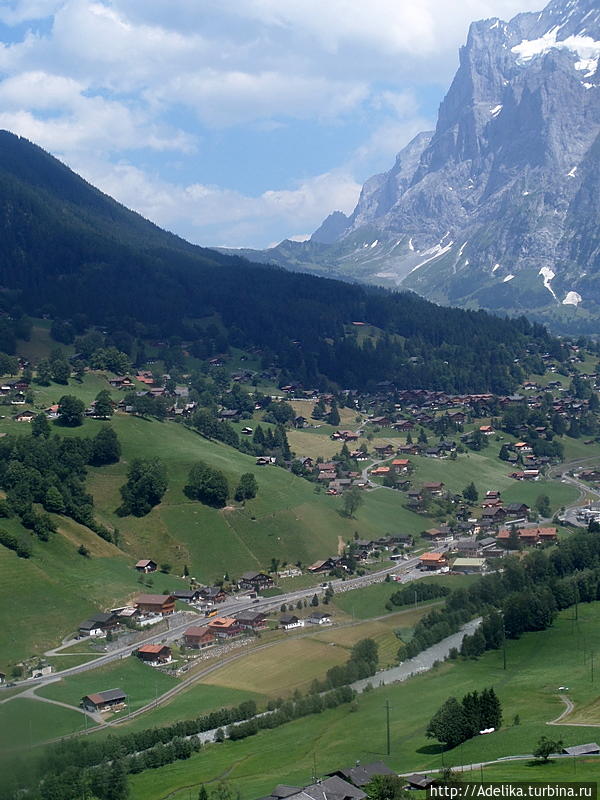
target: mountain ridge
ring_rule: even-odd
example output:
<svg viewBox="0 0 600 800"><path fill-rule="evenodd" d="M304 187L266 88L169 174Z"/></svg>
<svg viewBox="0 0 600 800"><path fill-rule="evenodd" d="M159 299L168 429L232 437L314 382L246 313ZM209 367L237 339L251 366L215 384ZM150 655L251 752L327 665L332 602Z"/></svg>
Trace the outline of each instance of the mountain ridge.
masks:
<svg viewBox="0 0 600 800"><path fill-rule="evenodd" d="M322 226L309 241L291 249L286 242L263 253L263 259L286 267L335 274L372 283L407 288L440 303L512 313L526 313L556 321L567 317L574 325L598 327L600 312L600 238L597 232L600 142L600 11L593 0L552 0L541 13L521 13L508 22L495 18L472 23L460 55L459 68L441 104L435 132L418 134L398 155L390 171L371 177L364 185L357 205L341 232L342 217L335 216L335 230L328 223L324 240ZM244 251L249 258L256 258L254 251Z"/></svg>

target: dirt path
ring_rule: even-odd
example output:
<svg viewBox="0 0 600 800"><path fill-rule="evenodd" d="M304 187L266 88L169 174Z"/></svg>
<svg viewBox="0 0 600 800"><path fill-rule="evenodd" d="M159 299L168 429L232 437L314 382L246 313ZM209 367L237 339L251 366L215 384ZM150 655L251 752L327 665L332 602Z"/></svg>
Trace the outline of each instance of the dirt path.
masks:
<svg viewBox="0 0 600 800"><path fill-rule="evenodd" d="M559 697L561 701L565 704L565 708L558 717L553 720L547 722L548 725L553 725L568 724L566 723L562 723L561 720L568 715L571 714L574 709L574 704L568 696L561 694Z"/></svg>

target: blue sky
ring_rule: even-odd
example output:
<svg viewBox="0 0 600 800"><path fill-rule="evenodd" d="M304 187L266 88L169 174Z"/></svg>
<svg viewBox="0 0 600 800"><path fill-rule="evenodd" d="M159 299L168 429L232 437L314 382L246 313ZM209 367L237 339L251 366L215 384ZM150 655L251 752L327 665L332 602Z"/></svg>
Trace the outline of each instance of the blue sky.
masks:
<svg viewBox="0 0 600 800"><path fill-rule="evenodd" d="M155 222L198 244L265 247L287 237L307 237L333 209L351 212L365 178L392 165L395 153L419 131L433 128L439 102L451 82L470 21L497 16L506 20L516 13L543 7L541 0L368 0L185 0L0 0L0 126L31 139L58 157L95 185Z"/></svg>

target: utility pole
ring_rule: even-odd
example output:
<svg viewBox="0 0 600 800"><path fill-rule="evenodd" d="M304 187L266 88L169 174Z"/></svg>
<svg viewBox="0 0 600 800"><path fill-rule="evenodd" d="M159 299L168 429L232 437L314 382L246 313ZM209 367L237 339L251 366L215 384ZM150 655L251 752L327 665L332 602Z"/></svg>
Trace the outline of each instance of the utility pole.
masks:
<svg viewBox="0 0 600 800"><path fill-rule="evenodd" d="M591 682L593 685L594 681L594 653L593 650L590 654L591 658Z"/></svg>
<svg viewBox="0 0 600 800"><path fill-rule="evenodd" d="M505 630L504 621L503 622L503 642L502 640L503 648L503 670L506 670L506 634Z"/></svg>
<svg viewBox="0 0 600 800"><path fill-rule="evenodd" d="M390 756L391 749L390 732L390 709L389 700L386 700L386 729L387 735L386 739L387 745L387 755Z"/></svg>

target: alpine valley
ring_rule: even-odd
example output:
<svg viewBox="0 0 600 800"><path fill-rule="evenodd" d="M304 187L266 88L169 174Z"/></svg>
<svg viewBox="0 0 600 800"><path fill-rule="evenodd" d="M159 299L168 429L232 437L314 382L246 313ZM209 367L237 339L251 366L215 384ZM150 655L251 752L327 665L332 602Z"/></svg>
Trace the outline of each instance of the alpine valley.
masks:
<svg viewBox="0 0 600 800"><path fill-rule="evenodd" d="M330 215L306 243L286 240L267 251L245 251L248 258L276 263L290 269L319 272L355 280L411 289L436 302L512 314L525 312L561 331L597 333L600 310L600 194L598 190L600 169L600 10L596 0L552 0L541 13L520 13L508 23L496 18L473 22L460 55L460 65L451 86L440 107L435 131L419 133L399 154L389 172L373 176L364 185L357 206L348 218L338 210Z"/></svg>

